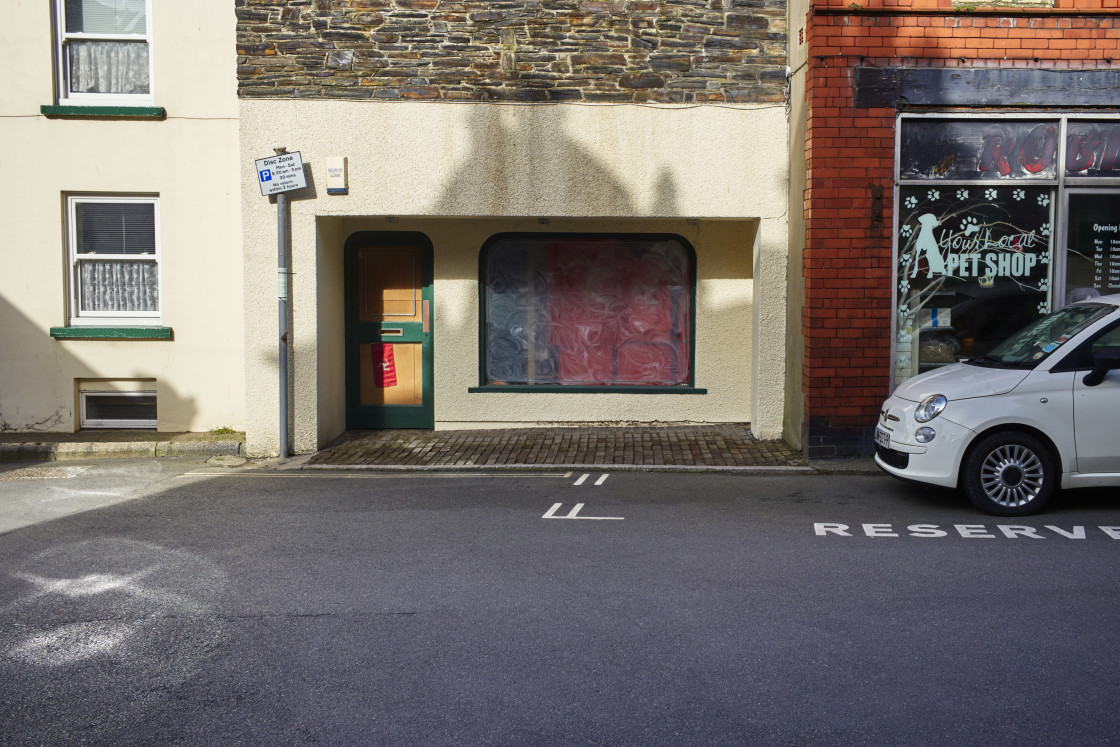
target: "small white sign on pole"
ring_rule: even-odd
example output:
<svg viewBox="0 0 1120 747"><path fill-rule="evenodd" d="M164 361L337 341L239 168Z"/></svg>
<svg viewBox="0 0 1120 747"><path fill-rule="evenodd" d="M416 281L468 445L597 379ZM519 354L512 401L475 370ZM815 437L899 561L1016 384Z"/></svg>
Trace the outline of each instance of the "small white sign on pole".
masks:
<svg viewBox="0 0 1120 747"><path fill-rule="evenodd" d="M284 153L271 157L256 160L255 165L262 195L267 196L279 193L305 188L306 182L300 152Z"/></svg>

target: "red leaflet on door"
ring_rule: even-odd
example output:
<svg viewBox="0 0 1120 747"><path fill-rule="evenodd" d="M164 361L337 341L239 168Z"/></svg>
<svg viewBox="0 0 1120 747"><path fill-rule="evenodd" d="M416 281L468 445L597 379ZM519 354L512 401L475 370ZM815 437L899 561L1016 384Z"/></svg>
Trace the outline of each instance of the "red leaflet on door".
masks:
<svg viewBox="0 0 1120 747"><path fill-rule="evenodd" d="M393 345L389 343L376 343L371 345L374 385L379 388L395 387L397 383Z"/></svg>

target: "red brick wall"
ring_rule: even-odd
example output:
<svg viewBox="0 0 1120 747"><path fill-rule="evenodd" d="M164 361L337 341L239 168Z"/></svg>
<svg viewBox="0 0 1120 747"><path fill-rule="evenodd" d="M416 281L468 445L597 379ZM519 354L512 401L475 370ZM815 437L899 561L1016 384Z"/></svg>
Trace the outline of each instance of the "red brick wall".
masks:
<svg viewBox="0 0 1120 747"><path fill-rule="evenodd" d="M802 317L804 348L802 387L804 402L802 444L810 458L870 453L871 435L881 403L889 391L892 268L894 109L854 109L852 80L854 67L1017 67L1047 69L1087 69L1120 65L1120 0L1067 0L1054 9L978 12L952 11L947 0L878 0L852 11L848 0L821 0L805 23L808 58L806 78L807 123L805 153L807 173L803 207L806 231L803 268L805 295ZM882 187L882 222L872 220L872 187Z"/></svg>

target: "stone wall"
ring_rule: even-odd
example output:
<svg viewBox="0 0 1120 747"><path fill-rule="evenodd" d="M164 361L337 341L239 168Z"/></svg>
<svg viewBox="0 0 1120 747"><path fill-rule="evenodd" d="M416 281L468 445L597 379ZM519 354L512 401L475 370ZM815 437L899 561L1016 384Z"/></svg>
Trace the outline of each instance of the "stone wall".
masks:
<svg viewBox="0 0 1120 747"><path fill-rule="evenodd" d="M721 102L782 102L786 83L786 0L475 0L448 2L441 0L236 0L239 97L557 102L561 101L698 103Z"/></svg>

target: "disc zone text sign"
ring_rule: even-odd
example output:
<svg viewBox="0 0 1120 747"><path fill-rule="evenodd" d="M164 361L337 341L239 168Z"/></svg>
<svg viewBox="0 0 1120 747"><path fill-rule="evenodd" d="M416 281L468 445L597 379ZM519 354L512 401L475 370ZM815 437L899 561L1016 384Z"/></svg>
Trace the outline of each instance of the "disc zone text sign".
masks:
<svg viewBox="0 0 1120 747"><path fill-rule="evenodd" d="M255 164L262 195L267 196L274 194L305 188L306 182L300 152L284 153L271 157L256 160Z"/></svg>

